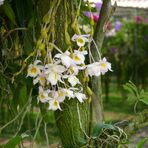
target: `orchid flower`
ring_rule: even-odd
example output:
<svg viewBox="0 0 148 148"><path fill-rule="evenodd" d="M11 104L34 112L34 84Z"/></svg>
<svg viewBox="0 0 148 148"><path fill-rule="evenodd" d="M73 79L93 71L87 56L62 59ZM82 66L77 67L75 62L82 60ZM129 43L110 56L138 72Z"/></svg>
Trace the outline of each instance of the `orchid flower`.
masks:
<svg viewBox="0 0 148 148"><path fill-rule="evenodd" d="M49 90L46 90L46 91L42 89L44 88L40 87L39 88L39 94L37 98L37 100L43 102L41 103L45 103L48 102L51 98L48 96Z"/></svg>
<svg viewBox="0 0 148 148"><path fill-rule="evenodd" d="M97 62L96 62L88 65L87 64L86 71L86 75L89 76L87 75L92 76L100 76L101 73L100 68L98 65L100 64Z"/></svg>
<svg viewBox="0 0 148 148"><path fill-rule="evenodd" d="M61 110L60 103L61 103L65 100L66 94L65 90L60 88L58 91L52 91L51 95L52 97L51 101L50 99L49 102L49 108L47 109L52 110L54 111L58 109Z"/></svg>
<svg viewBox="0 0 148 148"><path fill-rule="evenodd" d="M97 62L87 65L86 71L86 75L95 76L100 76L102 73L104 75L108 70L112 71L111 67L111 63L107 62L106 58L104 57L103 59L98 62Z"/></svg>
<svg viewBox="0 0 148 148"><path fill-rule="evenodd" d="M46 82L46 75L43 73L39 75L33 80L33 83L34 85L38 83L38 81L40 85L45 86Z"/></svg>
<svg viewBox="0 0 148 148"><path fill-rule="evenodd" d="M59 109L60 110L62 110L59 103L56 99L53 99L49 101L49 108L47 109L55 111Z"/></svg>
<svg viewBox="0 0 148 148"><path fill-rule="evenodd" d="M85 59L85 55L89 54L86 52L88 51L84 51L74 50L73 57L73 61L74 59L75 64L84 64Z"/></svg>
<svg viewBox="0 0 148 148"><path fill-rule="evenodd" d="M59 53L54 56L56 58L62 59L61 60L62 64L68 68L72 65L73 61L70 57L70 53L71 52L67 51L63 53Z"/></svg>
<svg viewBox="0 0 148 148"><path fill-rule="evenodd" d="M54 64L48 64L44 67L46 67L45 73L47 74L47 81L49 81L52 85L56 85L58 81L61 81L61 74L66 70L64 66L60 65L57 65L56 63Z"/></svg>
<svg viewBox="0 0 148 148"><path fill-rule="evenodd" d="M29 76L34 78L39 75L41 74L41 70L43 69L43 66L37 64L42 62L39 60L35 60L34 63L29 65L28 67L28 71L27 78Z"/></svg>
<svg viewBox="0 0 148 148"><path fill-rule="evenodd" d="M112 71L111 67L111 63L107 62L106 58L104 57L101 61L100 59L99 65L101 74L105 75L104 74L109 70L110 71Z"/></svg>
<svg viewBox="0 0 148 148"><path fill-rule="evenodd" d="M89 34L85 35L79 35L75 34L72 38L72 41L76 42L79 47L82 47L86 44L84 43L91 41L89 39L90 35Z"/></svg>

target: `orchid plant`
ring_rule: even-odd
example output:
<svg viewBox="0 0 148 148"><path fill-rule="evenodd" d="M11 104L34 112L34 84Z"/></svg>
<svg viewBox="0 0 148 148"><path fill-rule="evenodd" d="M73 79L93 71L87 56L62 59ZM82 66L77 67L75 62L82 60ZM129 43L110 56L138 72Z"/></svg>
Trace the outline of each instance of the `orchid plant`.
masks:
<svg viewBox="0 0 148 148"><path fill-rule="evenodd" d="M28 67L27 77L32 77L33 79L33 83L34 85L38 84L39 88L37 100L38 102L47 103L49 104L49 110L53 110L54 111L59 110L57 109L62 110L61 105L61 103L63 103L65 99L76 99L81 103L83 103L88 97L84 90L84 87L81 80L80 81L79 72L83 72L85 78L96 76L104 75L108 70L112 71L111 67L111 63L107 62L106 58L101 59L100 53L93 39L89 34L85 35L79 35L75 34L71 39L78 46L78 50L68 50L68 49L64 52L55 45L56 44L51 43L47 44L49 45L47 49L46 50L46 56L43 61L39 60L40 58L40 51L39 49L36 55L36 58L33 63L31 63ZM100 58L100 61L95 61L89 49L88 52L85 47L91 45L89 44L93 41L95 45L97 51ZM90 59L90 64L86 64L85 61L87 55L89 55ZM52 50L51 47L52 47L58 51L54 56L51 54Z"/></svg>

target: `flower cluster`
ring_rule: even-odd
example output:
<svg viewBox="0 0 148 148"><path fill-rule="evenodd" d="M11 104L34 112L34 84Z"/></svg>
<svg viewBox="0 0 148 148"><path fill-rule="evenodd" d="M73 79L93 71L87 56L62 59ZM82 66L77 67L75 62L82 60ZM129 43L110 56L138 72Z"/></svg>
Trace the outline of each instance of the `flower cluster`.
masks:
<svg viewBox="0 0 148 148"><path fill-rule="evenodd" d="M80 47L84 47L87 42L91 42L92 39L91 39L90 35L76 35L76 34L72 37L72 41L76 42L76 43L79 48L76 50L71 51L67 50L63 52L55 45L51 43L54 47L54 48L58 50L58 53L53 56L50 54L51 50L48 51L47 57L51 57L50 61L52 61L50 63L44 62L41 61L36 59L33 63L28 66L28 72L27 77L32 77L33 79L33 85L38 84L39 86L39 90L37 100L43 103L49 103L49 110L58 110L56 109L62 110L60 105L66 98L69 99L77 99L81 104L85 99L86 101L87 97L83 89L83 85L79 77L79 73L83 70L84 77L93 76L100 76L101 74L105 74L109 69L111 72L111 63L107 62L106 58L100 59L99 63L94 61L94 62L87 65L86 66L85 61L86 55L91 54L87 51Z"/></svg>

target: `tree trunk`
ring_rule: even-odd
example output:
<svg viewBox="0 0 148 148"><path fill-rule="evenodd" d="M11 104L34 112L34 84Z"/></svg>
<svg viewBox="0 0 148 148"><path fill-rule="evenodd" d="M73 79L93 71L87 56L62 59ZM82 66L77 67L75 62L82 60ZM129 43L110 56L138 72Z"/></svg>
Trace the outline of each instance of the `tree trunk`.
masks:
<svg viewBox="0 0 148 148"><path fill-rule="evenodd" d="M88 133L89 125L89 104L87 101L83 101L85 102L81 104L76 100L78 99L70 99L72 100L65 101L62 105L62 111L56 111L55 114L56 123L59 130L59 134L64 148L77 148L81 147L87 143L87 138L86 134ZM75 18L77 14L76 14L78 10L77 11L78 5L78 0L61 0L57 13L57 18L55 22L56 24L56 45L58 45L61 49L70 46L71 39L70 39L75 33L79 33L79 30L77 26L77 19Z"/></svg>

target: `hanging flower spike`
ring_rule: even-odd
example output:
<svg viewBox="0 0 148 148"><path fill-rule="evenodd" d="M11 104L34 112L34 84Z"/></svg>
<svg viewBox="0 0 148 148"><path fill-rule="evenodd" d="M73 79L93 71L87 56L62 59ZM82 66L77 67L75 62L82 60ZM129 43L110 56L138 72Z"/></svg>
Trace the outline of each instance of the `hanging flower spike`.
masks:
<svg viewBox="0 0 148 148"><path fill-rule="evenodd" d="M46 90L46 91L42 89L44 88L40 87L39 88L39 94L37 98L37 100L43 102L41 103L46 103L47 102L51 99L48 94L50 92Z"/></svg>
<svg viewBox="0 0 148 148"><path fill-rule="evenodd" d="M34 78L35 77L41 74L41 70L43 69L43 66L37 64L42 62L39 60L35 60L34 63L29 65L28 67L28 71L27 78L29 76Z"/></svg>
<svg viewBox="0 0 148 148"><path fill-rule="evenodd" d="M74 50L73 56L73 60L75 63L76 64L84 64L85 59L85 55L89 54L86 52L88 51L84 51Z"/></svg>
<svg viewBox="0 0 148 148"><path fill-rule="evenodd" d="M72 38L72 41L76 42L79 47L82 47L86 44L84 43L91 41L89 39L90 35L89 34L87 35L79 35L75 34Z"/></svg>
<svg viewBox="0 0 148 148"><path fill-rule="evenodd" d="M48 81L53 85L56 85L58 81L61 81L61 74L66 70L64 66L55 64L48 64L44 67L48 68L45 70L45 74L47 74L47 78L46 76L47 80Z"/></svg>
<svg viewBox="0 0 148 148"><path fill-rule="evenodd" d="M97 62L90 64L86 66L86 75L89 76L87 75L92 76L100 76L101 72L100 70L99 63Z"/></svg>
<svg viewBox="0 0 148 148"><path fill-rule="evenodd" d="M100 60L99 65L101 74L105 75L104 74L109 70L110 71L112 71L111 67L111 63L107 62L106 58L104 56L103 60Z"/></svg>
<svg viewBox="0 0 148 148"><path fill-rule="evenodd" d="M84 103L82 102L87 99L86 95L82 93L77 92L74 94L77 99L78 99L80 103Z"/></svg>
<svg viewBox="0 0 148 148"><path fill-rule="evenodd" d="M73 64L73 61L70 57L70 53L71 52L67 51L63 53L59 53L54 56L54 58L57 58L61 59L62 64L68 68Z"/></svg>

